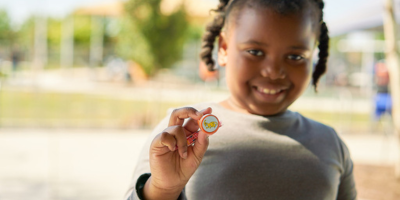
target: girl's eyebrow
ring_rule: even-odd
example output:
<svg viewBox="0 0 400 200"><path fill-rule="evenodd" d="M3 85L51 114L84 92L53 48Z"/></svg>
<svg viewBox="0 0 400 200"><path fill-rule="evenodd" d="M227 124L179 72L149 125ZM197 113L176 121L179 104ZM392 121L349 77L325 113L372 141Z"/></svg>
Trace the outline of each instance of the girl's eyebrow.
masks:
<svg viewBox="0 0 400 200"><path fill-rule="evenodd" d="M299 46L292 46L288 48L295 50L302 50L307 51L311 50L307 47L302 45L297 45Z"/></svg>
<svg viewBox="0 0 400 200"><path fill-rule="evenodd" d="M251 44L255 45L268 47L270 45L260 42L250 39L250 40L243 42L243 44ZM290 46L289 49L296 50L300 50L307 51L311 50L306 46L302 45L292 45L294 46Z"/></svg>
<svg viewBox="0 0 400 200"><path fill-rule="evenodd" d="M250 40L243 42L243 44L252 44L260 46L270 46L264 43L260 42L250 39Z"/></svg>

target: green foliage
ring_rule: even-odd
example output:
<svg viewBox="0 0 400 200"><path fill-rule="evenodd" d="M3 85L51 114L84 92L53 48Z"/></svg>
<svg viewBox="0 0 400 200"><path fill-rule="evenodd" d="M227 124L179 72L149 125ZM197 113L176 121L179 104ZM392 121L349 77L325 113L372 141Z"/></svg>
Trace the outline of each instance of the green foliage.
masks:
<svg viewBox="0 0 400 200"><path fill-rule="evenodd" d="M33 45L34 37L35 18L34 17L30 17L22 24L18 32L17 33L17 40L18 44L28 47L30 47Z"/></svg>
<svg viewBox="0 0 400 200"><path fill-rule="evenodd" d="M15 42L23 53L24 59L29 60L33 58L29 56L33 56L34 48L35 33L36 19L37 16L32 16L24 22L16 33ZM61 31L62 21L58 19L51 18L47 18L46 22L47 28L48 62L51 63L58 63L59 56L59 52L61 40Z"/></svg>
<svg viewBox="0 0 400 200"><path fill-rule="evenodd" d="M21 26L19 30L17 32L16 38L16 42L20 45L28 47L30 47L34 45L35 30L35 16L32 16L26 20ZM49 46L57 46L57 48L60 44L61 38L61 27L62 23L59 19L48 18L47 21L47 39Z"/></svg>
<svg viewBox="0 0 400 200"><path fill-rule="evenodd" d="M176 11L168 15L161 14L160 6L161 0L129 0L125 5L127 19L124 19L119 41L117 48L120 55L127 59L132 59L141 65L147 73L151 75L161 68L170 68L176 62L182 58L183 48L187 35L189 26L186 13L182 5L177 11Z"/></svg>
<svg viewBox="0 0 400 200"><path fill-rule="evenodd" d="M35 22L35 18L32 16L23 22L19 28L14 34L14 44L18 44L17 45L22 54L21 55L21 59L27 61L32 59L33 52L34 38ZM20 68L22 67L21 65Z"/></svg>
<svg viewBox="0 0 400 200"><path fill-rule="evenodd" d="M152 53L150 47L145 38L133 23L129 17L124 17L121 21L121 28L118 39L117 44L117 52L120 57L127 59L131 59L141 65L146 73L149 74L152 72L154 64L155 57Z"/></svg>
<svg viewBox="0 0 400 200"><path fill-rule="evenodd" d="M204 29L203 25L191 24L189 27L188 32L188 36L190 40L196 41L200 41L204 33Z"/></svg>
<svg viewBox="0 0 400 200"><path fill-rule="evenodd" d="M0 88L1 90L1 82L2 80L1 81L2 78L6 78L8 76L0 71Z"/></svg>
<svg viewBox="0 0 400 200"><path fill-rule="evenodd" d="M9 44L13 39L13 32L11 28L11 24L10 19L7 12L3 10L0 10L0 42L4 44Z"/></svg>
<svg viewBox="0 0 400 200"><path fill-rule="evenodd" d="M51 18L49 18L48 21L48 44L51 46L59 46L61 41L61 30L62 22L59 20Z"/></svg>
<svg viewBox="0 0 400 200"><path fill-rule="evenodd" d="M90 45L91 29L91 20L90 16L74 16L74 40L75 44L79 46L80 45L88 46Z"/></svg>

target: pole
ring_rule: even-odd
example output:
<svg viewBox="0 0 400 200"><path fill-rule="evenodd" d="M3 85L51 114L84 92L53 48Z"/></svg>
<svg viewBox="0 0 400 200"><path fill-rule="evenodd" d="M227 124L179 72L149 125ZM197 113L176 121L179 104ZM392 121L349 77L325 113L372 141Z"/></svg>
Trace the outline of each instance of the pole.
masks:
<svg viewBox="0 0 400 200"><path fill-rule="evenodd" d="M92 16L92 20L91 21L92 25L90 44L90 67L94 67L99 65L102 59L103 55L103 22L101 17L97 16Z"/></svg>
<svg viewBox="0 0 400 200"><path fill-rule="evenodd" d="M74 56L73 57L74 51L74 23L73 18L74 17L70 16L63 20L62 28L61 47L61 51L60 66L63 68L70 68L73 66L73 62Z"/></svg>
<svg viewBox="0 0 400 200"><path fill-rule="evenodd" d="M386 49L386 63L388 67L390 79L390 85L392 100L392 115L395 132L398 140L398 145L400 142L400 79L399 58L399 54L397 42L397 31L396 29L397 25L395 20L393 4L393 0L385 0L384 23L384 29ZM397 178L400 178L400 156L395 165L395 173ZM398 150L400 151L400 147Z"/></svg>

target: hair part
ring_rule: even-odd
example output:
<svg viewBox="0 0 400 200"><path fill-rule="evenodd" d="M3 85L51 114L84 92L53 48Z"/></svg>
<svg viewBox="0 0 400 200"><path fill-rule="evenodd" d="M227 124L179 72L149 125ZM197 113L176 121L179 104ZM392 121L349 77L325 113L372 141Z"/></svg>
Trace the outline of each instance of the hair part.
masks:
<svg viewBox="0 0 400 200"><path fill-rule="evenodd" d="M217 9L213 10L216 14L212 22L207 25L205 33L202 40L202 49L200 55L201 60L205 63L209 71L215 71L216 69L214 60L212 57L212 53L215 41L224 26L226 25L229 18L245 7L256 8L261 7L265 7L273 9L276 12L283 15L287 15L299 12L311 6L311 8L315 7L317 12L316 16L317 26L319 26L316 33L319 34L318 41L319 54L318 55L319 58L312 75L312 83L316 91L317 89L317 85L320 78L326 71L329 54L329 40L328 29L323 19L323 12L324 4L323 0L282 0L278 1L274 0L220 0Z"/></svg>

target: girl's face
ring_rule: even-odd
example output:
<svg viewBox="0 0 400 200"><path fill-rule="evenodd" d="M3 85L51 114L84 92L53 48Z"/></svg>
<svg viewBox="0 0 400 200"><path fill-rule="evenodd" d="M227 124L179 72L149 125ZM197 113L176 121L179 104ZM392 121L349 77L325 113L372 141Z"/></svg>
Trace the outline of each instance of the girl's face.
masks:
<svg viewBox="0 0 400 200"><path fill-rule="evenodd" d="M227 23L227 30L221 34L219 44L218 61L220 65L226 67L226 75L227 83L232 96L221 104L228 108L235 111L260 115L275 115L284 112L302 93L309 83L311 75L312 57L316 44L316 32L313 23L313 18L310 13L304 12L283 16L269 9L251 8L244 8L238 13L233 15Z"/></svg>

